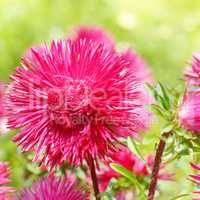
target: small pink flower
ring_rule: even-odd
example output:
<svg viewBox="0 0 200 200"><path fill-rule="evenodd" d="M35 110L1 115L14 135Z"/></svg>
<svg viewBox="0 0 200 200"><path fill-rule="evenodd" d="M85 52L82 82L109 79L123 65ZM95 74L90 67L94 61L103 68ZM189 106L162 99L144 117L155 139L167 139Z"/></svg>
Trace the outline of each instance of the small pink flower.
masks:
<svg viewBox="0 0 200 200"><path fill-rule="evenodd" d="M83 190L77 187L77 181L67 177L61 177L49 176L41 179L35 183L34 183L32 187L28 189L25 189L21 192L20 197L16 197L16 199L25 200L89 200L89 195Z"/></svg>
<svg viewBox="0 0 200 200"><path fill-rule="evenodd" d="M9 176L10 175L8 165L5 163L0 162L0 200L5 200L9 199L10 194L15 191L14 189L8 186L5 186L10 183Z"/></svg>
<svg viewBox="0 0 200 200"><path fill-rule="evenodd" d="M10 128L22 128L21 132L15 136L14 141L20 145L23 151L30 151L34 149L35 153L34 161L40 161L46 165L52 167L60 165L66 160L75 165L79 165L85 160L91 158L95 160L99 159L106 160L108 151L117 151L115 144L121 137L123 138L129 135L134 136L138 134L138 130L143 130L146 126L144 121L140 114L139 109L144 109L143 92L140 86L140 82L137 78L137 74L132 70L132 66L129 61L124 58L124 56L100 42L87 39L72 40L52 42L50 48L44 45L40 48L33 49L22 59L23 67L18 67L15 72L11 77L12 81L9 91L9 98L7 106Z"/></svg>
<svg viewBox="0 0 200 200"><path fill-rule="evenodd" d="M193 85L200 86L200 52L195 52L193 55L193 59L191 65L193 66L188 68L187 68L185 72L185 77L186 81L189 85Z"/></svg>
<svg viewBox="0 0 200 200"><path fill-rule="evenodd" d="M196 186L200 186L200 174L196 174L198 175L190 175L190 177L193 183L194 182L196 184L198 185ZM191 167L195 170L200 171L200 165L195 164L191 163ZM200 191L196 191L193 193L198 194L200 195ZM200 200L200 196L199 198L192 199L195 200Z"/></svg>
<svg viewBox="0 0 200 200"><path fill-rule="evenodd" d="M125 148L122 148L120 152L112 153L110 155L111 160L110 163L115 163L121 165L130 171L131 171L137 176L145 176L149 175L147 168L144 163L143 161L142 161L135 155L129 150ZM104 169L100 171L98 178L100 186L100 190L103 192L107 187L109 183L112 178L117 178L121 177L121 174L118 173L109 167L109 163L108 162L108 166Z"/></svg>
<svg viewBox="0 0 200 200"><path fill-rule="evenodd" d="M179 118L181 126L187 130L191 131L195 133L196 133L200 132L200 90L192 90L194 91L187 92L184 97L179 109Z"/></svg>

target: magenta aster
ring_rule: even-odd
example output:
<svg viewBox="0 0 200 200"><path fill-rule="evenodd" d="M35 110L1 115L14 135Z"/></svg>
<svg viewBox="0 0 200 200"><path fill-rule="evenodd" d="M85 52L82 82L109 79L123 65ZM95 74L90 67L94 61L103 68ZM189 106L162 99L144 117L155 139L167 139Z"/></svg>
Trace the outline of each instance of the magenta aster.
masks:
<svg viewBox="0 0 200 200"><path fill-rule="evenodd" d="M193 55L193 59L191 65L193 66L188 68L187 68L185 72L185 78L187 82L189 85L193 85L200 86L200 52L195 52Z"/></svg>
<svg viewBox="0 0 200 200"><path fill-rule="evenodd" d="M14 189L10 187L6 186L9 182L10 184L9 175L10 175L8 165L5 163L0 162L0 200L5 200L9 199L9 197L10 193L14 192Z"/></svg>
<svg viewBox="0 0 200 200"><path fill-rule="evenodd" d="M200 90L192 90L194 91L187 92L184 97L179 109L179 119L182 127L192 132L196 133L200 132Z"/></svg>
<svg viewBox="0 0 200 200"><path fill-rule="evenodd" d="M32 187L28 189L24 189L21 193L19 197L16 197L16 199L23 200L89 200L89 194L77 187L77 182L66 177L62 177L48 176L49 177L45 177L38 181L39 182L34 183Z"/></svg>
<svg viewBox="0 0 200 200"><path fill-rule="evenodd" d="M9 126L12 128L22 128L21 132L15 136L14 141L20 145L23 151L35 150L35 161L42 161L52 167L59 165L67 160L72 164L79 165L86 159L91 158L95 160L99 158L103 160L106 159L107 152L116 150L115 143L121 137L125 137L129 135L135 136L138 131L145 128L144 120L141 117L138 109L144 109L143 94L137 75L132 68L132 64L119 53L100 42L86 39L81 39L52 42L50 48L43 45L42 48L32 49L22 60L23 67L18 67L15 73L10 77L13 81L10 85L10 90L8 105Z"/></svg>

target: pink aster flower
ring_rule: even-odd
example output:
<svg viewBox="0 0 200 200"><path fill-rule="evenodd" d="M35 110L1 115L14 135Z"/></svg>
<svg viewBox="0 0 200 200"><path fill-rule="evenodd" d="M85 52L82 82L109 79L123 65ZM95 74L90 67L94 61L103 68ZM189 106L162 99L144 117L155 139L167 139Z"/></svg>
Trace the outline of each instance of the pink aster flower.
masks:
<svg viewBox="0 0 200 200"><path fill-rule="evenodd" d="M190 177L193 183L194 182L196 184L198 185L196 186L200 186L200 174L196 174L198 175L190 175ZM200 171L200 165L195 164L191 163L191 167L195 170L196 170ZM200 191L196 191L193 193L198 194L200 195L200 192ZM200 197L199 195L199 198L192 199L195 200L200 200Z"/></svg>
<svg viewBox="0 0 200 200"><path fill-rule="evenodd" d="M41 179L38 182L34 183L32 187L28 189L24 189L21 193L19 197L16 197L16 199L23 200L73 200L89 200L89 194L77 187L77 181L71 180L71 178L63 177L48 176Z"/></svg>
<svg viewBox="0 0 200 200"><path fill-rule="evenodd" d="M185 72L185 78L187 82L189 85L193 85L200 86L200 52L195 52L193 55L193 59L191 65L193 66L188 68L187 68Z"/></svg>
<svg viewBox="0 0 200 200"><path fill-rule="evenodd" d="M10 187L6 186L9 182L10 184L9 176L10 172L9 174L9 169L7 164L5 163L0 163L0 200L8 200L10 195L10 193L14 192L14 189Z"/></svg>
<svg viewBox="0 0 200 200"><path fill-rule="evenodd" d="M35 156L34 161L40 161L53 167L61 164L67 160L72 164L79 165L85 160L96 159L106 160L107 155L107 151L117 151L115 144L121 137L125 137L129 135L133 136L137 134L138 130L145 128L144 120L139 117L137 109L141 108L145 105L141 97L143 94L137 78L128 61L122 55L118 53L112 48L105 47L102 43L84 39L62 41L52 42L50 48L45 46L41 49L32 49L29 56L22 59L23 67L18 67L15 72L10 78L14 81L10 84L9 93L9 99L7 103L9 122L10 128L22 128L21 132L15 136L14 141L20 145L23 151L35 150Z"/></svg>
<svg viewBox="0 0 200 200"><path fill-rule="evenodd" d="M191 131L195 133L196 133L200 132L200 90L192 90L194 91L187 92L184 97L180 106L179 111L179 118L181 126L187 130Z"/></svg>
<svg viewBox="0 0 200 200"><path fill-rule="evenodd" d="M135 176L142 177L150 176L151 172L149 172L149 169L152 169L153 165L154 157L151 155L147 156L146 161L146 163L140 159L129 150L129 149L124 148L119 152L113 153L112 152L110 156L112 160L111 159L110 163L115 163L120 165L124 167L130 171L132 171ZM100 190L103 192L107 187L109 183L112 178L118 178L122 175L116 172L112 169L111 169L108 164L107 168L104 169L100 171L98 178L100 186ZM173 174L164 172L163 170L165 166L163 164L160 169L159 178L159 179L164 180L172 180L172 178Z"/></svg>

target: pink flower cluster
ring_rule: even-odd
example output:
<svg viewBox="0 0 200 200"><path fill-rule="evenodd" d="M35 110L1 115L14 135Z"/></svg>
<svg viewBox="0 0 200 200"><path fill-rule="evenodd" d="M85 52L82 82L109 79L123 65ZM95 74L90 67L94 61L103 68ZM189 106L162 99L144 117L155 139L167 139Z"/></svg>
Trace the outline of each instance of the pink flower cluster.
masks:
<svg viewBox="0 0 200 200"><path fill-rule="evenodd" d="M14 188L7 186L10 182L9 176L10 174L8 166L6 163L0 163L0 200L8 200L12 199L19 200L89 200L89 193L84 190L83 188L79 187L79 182L72 176L57 177L53 175L50 175L41 179L32 185L32 187L30 188L23 189L19 194L13 195L16 191Z"/></svg>
<svg viewBox="0 0 200 200"><path fill-rule="evenodd" d="M16 200L18 199L23 200L89 200L89 196L88 193L83 190L79 189L77 185L77 181L76 181L70 177L62 177L48 176L43 178L35 183L34 183L30 189L24 189L19 196L18 198L16 195Z"/></svg>
<svg viewBox="0 0 200 200"><path fill-rule="evenodd" d="M145 64L138 55L130 50L124 53L116 51L114 43L99 29L92 29L84 28L79 30L76 37L66 40L52 41L50 47L43 44L28 51L22 59L22 67L18 67L13 75L11 76L12 82L9 87L9 99L7 103L8 119L9 127L13 129L21 128L21 132L14 137L14 141L17 142L23 151L35 151L34 161L40 162L51 167L60 166L66 161L74 165L79 165L91 159L105 161L109 157L108 152L114 152L119 149L115 144L122 138L129 136L138 137L138 133L148 127L151 116L145 109L145 105L149 102L149 97L144 89L144 82L151 80L150 73Z"/></svg>

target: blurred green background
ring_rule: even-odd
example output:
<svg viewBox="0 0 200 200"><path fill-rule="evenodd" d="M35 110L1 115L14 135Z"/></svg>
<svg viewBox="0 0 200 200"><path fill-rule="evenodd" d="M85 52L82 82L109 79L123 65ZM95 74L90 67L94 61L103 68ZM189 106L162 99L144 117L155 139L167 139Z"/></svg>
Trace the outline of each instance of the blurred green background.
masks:
<svg viewBox="0 0 200 200"><path fill-rule="evenodd" d="M155 79L175 87L180 81L183 69L191 58L192 52L200 49L200 0L94 0L25 0L0 0L0 80L9 81L9 75L20 62L20 57L27 48L34 44L36 44L56 38L64 37L70 33L72 29L80 25L90 25L101 26L111 33L118 42L126 43L133 47L146 61L152 69ZM25 184L23 180L24 175L22 170L25 165L24 159L20 156L14 145L10 140L10 135L5 135L0 140L1 149L0 152L0 159L8 160L11 162L14 184L19 187ZM173 183L161 183L160 187L167 190L160 199L162 200L169 199L179 193L186 193L190 191L190 182L186 180L188 172L188 162L185 158L169 167L177 172L177 181ZM146 151L152 151L156 136L160 133L157 127L148 137L150 142ZM184 200L188 198L183 197Z"/></svg>

